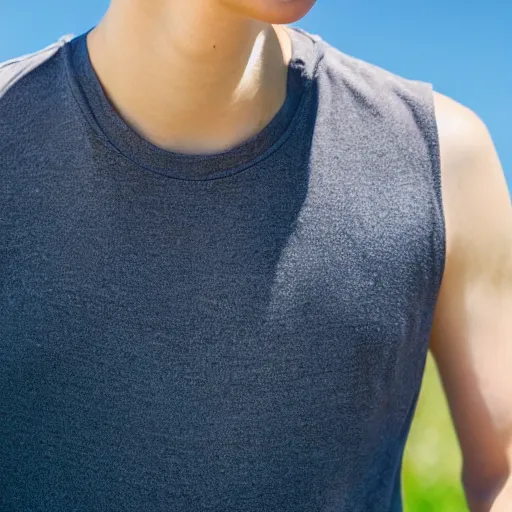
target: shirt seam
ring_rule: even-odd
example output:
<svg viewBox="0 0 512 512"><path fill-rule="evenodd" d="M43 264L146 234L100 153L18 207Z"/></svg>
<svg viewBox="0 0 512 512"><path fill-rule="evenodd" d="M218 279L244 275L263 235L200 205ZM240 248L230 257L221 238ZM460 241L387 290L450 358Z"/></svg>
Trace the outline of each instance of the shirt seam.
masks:
<svg viewBox="0 0 512 512"><path fill-rule="evenodd" d="M110 149L129 161L135 166L146 170L167 178L183 181L196 182L204 182L229 178L251 168L264 161L275 153L290 137L294 132L303 116L307 101L312 88L312 83L316 78L319 67L324 55L318 55L319 50L315 41L307 34L306 35L313 41L314 54L313 59L315 63L311 76L306 78L302 95L296 111L285 131L275 143L263 153L246 164L242 164L240 169L234 168L230 169L226 175L222 176L192 179L174 176L145 165L138 162L117 147L103 132L100 126L98 126L89 119L89 115L95 115L92 113L85 112L80 100L76 96L74 86L80 87L78 83L75 84L69 68L70 54L63 56L66 60L64 64L68 87L87 125L91 127L97 139ZM60 47L59 52L70 42L68 41Z"/></svg>

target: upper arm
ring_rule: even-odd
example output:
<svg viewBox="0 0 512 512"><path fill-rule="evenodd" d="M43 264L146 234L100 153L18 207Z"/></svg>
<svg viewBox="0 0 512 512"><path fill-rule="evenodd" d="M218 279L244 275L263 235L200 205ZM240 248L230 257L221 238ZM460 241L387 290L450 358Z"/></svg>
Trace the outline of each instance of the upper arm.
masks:
<svg viewBox="0 0 512 512"><path fill-rule="evenodd" d="M436 307L430 342L430 348L438 367L463 453L464 467L463 477L467 492L474 493L475 500L480 492L484 494L501 478L509 472L512 456L512 211L509 193L502 168L491 137L484 123L469 109L446 97L435 93L435 103L441 153L443 198L447 238L447 253L445 270Z"/></svg>

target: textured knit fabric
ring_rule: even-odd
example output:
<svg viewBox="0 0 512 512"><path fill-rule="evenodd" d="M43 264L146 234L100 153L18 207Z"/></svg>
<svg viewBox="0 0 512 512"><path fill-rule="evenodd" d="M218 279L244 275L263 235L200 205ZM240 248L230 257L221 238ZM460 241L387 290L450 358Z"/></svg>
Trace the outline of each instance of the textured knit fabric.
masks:
<svg viewBox="0 0 512 512"><path fill-rule="evenodd" d="M341 52L316 35L292 27L293 57L289 67L286 102L270 123L257 135L233 149L213 155L183 155L159 148L143 138L114 111L90 62L85 35L67 35L38 52L2 63L0 70L0 510L12 512L200 512L399 512L402 508L400 476L403 451L421 384L433 316L446 257L438 141L431 84L399 76Z"/></svg>

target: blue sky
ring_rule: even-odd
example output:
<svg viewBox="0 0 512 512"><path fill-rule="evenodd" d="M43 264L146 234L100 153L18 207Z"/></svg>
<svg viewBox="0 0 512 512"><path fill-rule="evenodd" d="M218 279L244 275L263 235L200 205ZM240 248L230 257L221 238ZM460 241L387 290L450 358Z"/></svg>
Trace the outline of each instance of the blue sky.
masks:
<svg viewBox="0 0 512 512"><path fill-rule="evenodd" d="M296 25L319 35L342 51L390 70L405 77L432 82L437 90L472 108L487 123L504 167L510 192L512 187L512 4L510 0L371 0L318 0L316 7ZM109 0L0 0L2 4L0 20L0 61L34 51L52 42L65 33L79 34L96 24L107 8Z"/></svg>

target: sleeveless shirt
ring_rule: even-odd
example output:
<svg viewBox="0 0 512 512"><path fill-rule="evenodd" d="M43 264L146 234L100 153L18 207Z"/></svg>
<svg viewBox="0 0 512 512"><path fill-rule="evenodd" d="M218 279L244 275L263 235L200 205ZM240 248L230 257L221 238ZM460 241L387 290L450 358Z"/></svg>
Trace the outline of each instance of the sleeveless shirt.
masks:
<svg viewBox="0 0 512 512"><path fill-rule="evenodd" d="M38 51L0 64L0 507L1 511L294 512L398 512L402 510L400 477L403 452L421 384L435 306L445 262L445 232L441 191L439 148L431 84L406 78L337 50L319 36L291 26L293 56L288 67L287 96L281 108L263 131L228 151L204 155L177 154L151 144L123 120L113 108L90 61L85 36L69 34Z"/></svg>

